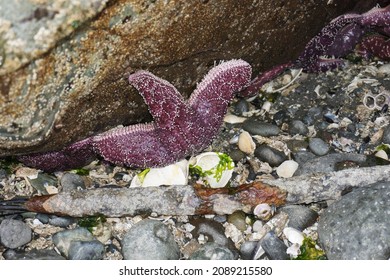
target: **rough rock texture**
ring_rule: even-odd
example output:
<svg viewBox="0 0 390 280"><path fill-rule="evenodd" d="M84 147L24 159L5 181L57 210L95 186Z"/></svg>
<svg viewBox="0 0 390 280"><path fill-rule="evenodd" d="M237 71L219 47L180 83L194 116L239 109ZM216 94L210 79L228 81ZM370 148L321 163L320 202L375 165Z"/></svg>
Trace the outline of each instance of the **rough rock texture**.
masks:
<svg viewBox="0 0 390 280"><path fill-rule="evenodd" d="M341 199L331 205L322 215L319 220L318 229L319 239L326 253L328 259L345 259L349 260L356 259L389 259L390 255L390 236L388 230L390 226L389 214L390 214L390 182L382 182L369 185L356 189L342 197Z"/></svg>
<svg viewBox="0 0 390 280"><path fill-rule="evenodd" d="M127 124L150 120L141 97L127 82L128 74L139 69L147 69L171 82L187 97L194 86L216 61L242 57L253 65L255 74L274 65L295 59L305 44L326 22L353 7L359 0L311 1L290 0L264 1L235 1L231 0L215 1L159 1L119 0L109 2L99 14L106 1L83 1L95 7L87 12L87 19L96 14L95 18L82 22L72 18L80 9L70 8L69 1L42 1L20 6L1 5L0 21L13 23L1 25L0 36L0 130L0 156L58 149L64 145L121 124ZM26 42L25 32L14 32L15 38L8 38L11 26L20 26L24 20L33 29L30 38L37 44L20 53L11 54L8 50L9 39L15 42ZM75 11L57 22L59 32L50 32L50 17L54 21L69 10ZM29 15L21 18L10 16L15 14ZM54 9L54 2L61 3ZM45 41L39 46L39 40Z"/></svg>

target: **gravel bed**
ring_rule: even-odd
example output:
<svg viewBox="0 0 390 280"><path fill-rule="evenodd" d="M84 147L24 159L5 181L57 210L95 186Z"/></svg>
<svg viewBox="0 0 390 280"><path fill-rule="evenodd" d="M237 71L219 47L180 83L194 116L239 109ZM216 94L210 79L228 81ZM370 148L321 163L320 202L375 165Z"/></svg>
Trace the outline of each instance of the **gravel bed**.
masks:
<svg viewBox="0 0 390 280"><path fill-rule="evenodd" d="M300 205L292 205L276 208L271 205L258 215L249 214L239 211L229 215L183 216L159 216L145 212L133 217L112 218L108 217L78 218L32 213L19 213L0 216L0 259L291 259L295 258L330 259L390 259L390 241L388 216L390 211L390 177L388 181L349 190L339 199ZM229 109L230 119L239 120L238 124L225 122L218 136L207 150L226 153L234 160L235 166L230 185L234 187L257 180L333 171L344 169L388 164L390 130L388 108L390 97L390 65L379 61L357 61L335 71L317 74L300 73L298 78L289 84L298 71L289 71L264 86L261 94L252 100L235 99ZM103 187L129 187L132 180L141 170L119 167L96 161L84 168L87 174L80 174L81 170L47 174L25 167L19 163L0 160L0 200L66 191ZM384 97L375 100L378 104L378 108L369 108L377 95ZM239 137L245 131L249 133L244 135L239 145Z"/></svg>

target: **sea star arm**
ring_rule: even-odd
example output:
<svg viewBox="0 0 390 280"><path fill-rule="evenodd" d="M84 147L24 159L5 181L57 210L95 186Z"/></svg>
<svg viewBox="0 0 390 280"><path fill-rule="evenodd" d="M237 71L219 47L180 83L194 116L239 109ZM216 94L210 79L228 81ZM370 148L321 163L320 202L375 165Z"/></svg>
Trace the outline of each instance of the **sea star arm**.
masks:
<svg viewBox="0 0 390 280"><path fill-rule="evenodd" d="M49 172L79 168L88 164L96 159L96 155L92 147L92 137L79 141L67 146L62 149L58 151L49 152L45 153L36 153L20 156L17 158L22 162L28 166L40 169Z"/></svg>
<svg viewBox="0 0 390 280"><path fill-rule="evenodd" d="M94 137L93 145L95 150L106 160L119 165L124 165L143 168L150 167L155 167L171 163L173 163L176 159L166 148L163 144L159 136L158 129L153 122L148 124L138 124L126 127L116 128Z"/></svg>

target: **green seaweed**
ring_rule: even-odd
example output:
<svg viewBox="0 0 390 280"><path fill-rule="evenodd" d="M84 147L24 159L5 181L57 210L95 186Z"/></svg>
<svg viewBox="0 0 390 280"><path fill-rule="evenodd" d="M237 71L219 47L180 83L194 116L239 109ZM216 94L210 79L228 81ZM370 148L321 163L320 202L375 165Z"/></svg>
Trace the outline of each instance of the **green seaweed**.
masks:
<svg viewBox="0 0 390 280"><path fill-rule="evenodd" d="M316 248L316 244L315 241L308 237L305 237L302 244L300 248L300 253L295 260L325 260L326 258L325 253L323 250Z"/></svg>
<svg viewBox="0 0 390 280"><path fill-rule="evenodd" d="M150 168L146 168L148 169L145 169L141 172L138 174L137 175L141 183L143 183L145 177L148 173L150 170Z"/></svg>
<svg viewBox="0 0 390 280"><path fill-rule="evenodd" d="M75 169L72 171L78 175L84 176L89 175L89 170L81 168L77 169Z"/></svg>
<svg viewBox="0 0 390 280"><path fill-rule="evenodd" d="M234 168L234 163L232 159L229 155L222 153L217 153L218 156L220 160L219 159L218 165L213 168L209 170L204 171L200 166L194 165L189 164L189 171L191 176L198 176L202 178L213 175L215 176L213 176L216 180L218 182L220 181L222 177L223 171L228 170L230 170Z"/></svg>
<svg viewBox="0 0 390 280"><path fill-rule="evenodd" d="M100 224L104 224L102 223L106 222L106 218L102 215L98 215L100 216L94 216L82 218L79 220L77 224L81 227L87 228L89 232L90 231L92 233L94 228L98 226Z"/></svg>

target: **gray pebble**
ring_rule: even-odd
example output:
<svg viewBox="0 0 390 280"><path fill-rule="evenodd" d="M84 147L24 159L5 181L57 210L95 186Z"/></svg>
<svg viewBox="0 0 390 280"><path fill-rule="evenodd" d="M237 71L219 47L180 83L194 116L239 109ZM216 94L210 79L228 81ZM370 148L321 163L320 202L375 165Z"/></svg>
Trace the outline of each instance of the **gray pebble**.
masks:
<svg viewBox="0 0 390 280"><path fill-rule="evenodd" d="M35 218L38 219L41 223L46 224L48 223L50 219L49 215L41 213L38 213Z"/></svg>
<svg viewBox="0 0 390 280"><path fill-rule="evenodd" d="M71 260L99 260L103 259L104 249L104 245L100 242L96 240L92 241L76 241L72 242L69 248L68 258Z"/></svg>
<svg viewBox="0 0 390 280"><path fill-rule="evenodd" d="M309 109L306 115L303 119L303 121L306 125L310 125L309 126L314 124L316 120L321 119L322 117L322 115L323 109L319 107L314 107Z"/></svg>
<svg viewBox="0 0 390 280"><path fill-rule="evenodd" d="M61 217L59 216L51 215L50 214L48 223L51 225L59 227L67 227L72 224L75 223L75 219L72 217Z"/></svg>
<svg viewBox="0 0 390 280"><path fill-rule="evenodd" d="M122 240L122 252L124 259L129 260L178 260L180 257L180 250L178 244L175 242L174 237L168 227L161 222L156 220L142 220L134 225L124 236Z"/></svg>
<svg viewBox="0 0 390 280"><path fill-rule="evenodd" d="M233 105L234 109L234 113L240 116L249 111L249 104L245 99L241 98Z"/></svg>
<svg viewBox="0 0 390 280"><path fill-rule="evenodd" d="M6 219L1 222L0 227L0 240L3 245L8 248L14 249L26 244L30 242L32 237L32 232L29 226L22 221L18 220L10 219Z"/></svg>
<svg viewBox="0 0 390 280"><path fill-rule="evenodd" d="M212 241L218 244L228 248L236 254L238 255L238 252L233 241L225 236L225 229L222 224L213 220L208 219L204 218L196 218L189 221L196 228L191 231L194 238L198 238L200 234L207 235L208 241Z"/></svg>
<svg viewBox="0 0 390 280"><path fill-rule="evenodd" d="M250 260L253 258L254 250L256 249L258 242L259 241L246 241L240 245L240 255L242 259L246 260Z"/></svg>
<svg viewBox="0 0 390 280"><path fill-rule="evenodd" d="M6 251L3 253L3 257L7 260L65 260L65 258L58 254L55 250L51 250L47 249L38 250L34 248L32 250L24 252L18 252L14 250L10 249Z"/></svg>
<svg viewBox="0 0 390 280"><path fill-rule="evenodd" d="M55 233L52 237L52 240L54 244L61 253L63 255L66 257L70 256L69 255L69 249L74 241L93 241L97 239L85 228L80 227L74 229L66 230Z"/></svg>
<svg viewBox="0 0 390 280"><path fill-rule="evenodd" d="M303 140L302 140L293 139L291 140L286 141L287 147L290 149L292 153L302 152L306 152L308 147L308 142Z"/></svg>
<svg viewBox="0 0 390 280"><path fill-rule="evenodd" d="M61 178L60 183L62 187L62 191L67 192L78 189L78 188L85 189L85 183L83 177L77 174L71 173L65 173Z"/></svg>
<svg viewBox="0 0 390 280"><path fill-rule="evenodd" d="M286 251L287 251L287 247L281 239L279 239L272 231L268 233L267 233L265 237L260 241L261 245L269 259L274 260L289 260L290 258Z"/></svg>
<svg viewBox="0 0 390 280"><path fill-rule="evenodd" d="M262 122L252 119L247 119L243 124L242 128L246 131L250 133L252 135L258 135L266 137L273 136L275 136L279 134L280 130L276 125Z"/></svg>
<svg viewBox="0 0 390 280"><path fill-rule="evenodd" d="M297 135L295 134L303 135L307 135L309 131L309 130L303 122L299 120L294 120L290 123L289 128L289 133L292 135Z"/></svg>
<svg viewBox="0 0 390 280"><path fill-rule="evenodd" d="M236 226L238 230L245 231L247 227L246 220L246 214L242 211L236 211L229 215L227 221L232 224Z"/></svg>
<svg viewBox="0 0 390 280"><path fill-rule="evenodd" d="M8 176L8 174L6 170L0 168L0 181L7 178Z"/></svg>
<svg viewBox="0 0 390 280"><path fill-rule="evenodd" d="M357 188L343 196L337 201L330 205L321 216L319 222L318 227L319 241L326 253L328 259L341 259L348 260L361 259L370 260L374 259L379 260L388 260L390 257L390 236L389 232L390 224L390 182L380 182L363 187Z"/></svg>
<svg viewBox="0 0 390 280"><path fill-rule="evenodd" d="M214 242L207 242L207 243L203 245L196 251L191 255L189 259L192 260L234 260L236 259L234 253L228 249L228 248Z"/></svg>
<svg viewBox="0 0 390 280"><path fill-rule="evenodd" d="M338 163L346 161L350 161L358 163L365 163L367 159L366 155L359 154L345 153L341 154L339 153L336 153L314 158L301 163L298 169L295 173L295 176L314 173L322 172L326 173L336 171L337 165Z"/></svg>
<svg viewBox="0 0 390 280"><path fill-rule="evenodd" d="M384 144L390 144L390 125L388 125L384 130L383 132L382 141Z"/></svg>
<svg viewBox="0 0 390 280"><path fill-rule="evenodd" d="M324 141L320 138L311 138L309 141L309 147L311 151L315 154L319 156L322 156L328 153L330 149L329 145Z"/></svg>
<svg viewBox="0 0 390 280"><path fill-rule="evenodd" d="M282 211L288 214L289 219L288 224L289 227L292 227L298 230L302 231L315 223L318 217L318 213L311 209L307 207L300 205L290 205L279 208L281 212Z"/></svg>
<svg viewBox="0 0 390 280"><path fill-rule="evenodd" d="M308 151L299 151L292 154L292 158L299 164L299 166L303 165L309 161L314 159L318 157L312 153ZM294 174L297 175L297 172ZM300 168L297 170L298 171Z"/></svg>
<svg viewBox="0 0 390 280"><path fill-rule="evenodd" d="M268 163L273 167L278 166L284 161L288 158L286 156L284 153L273 148L265 145L261 145L256 148L256 149L254 153L260 160Z"/></svg>
<svg viewBox="0 0 390 280"><path fill-rule="evenodd" d="M234 162L238 162L246 157L246 154L240 150L239 149L235 149L229 152L229 156L231 157Z"/></svg>

